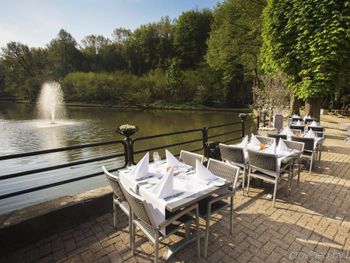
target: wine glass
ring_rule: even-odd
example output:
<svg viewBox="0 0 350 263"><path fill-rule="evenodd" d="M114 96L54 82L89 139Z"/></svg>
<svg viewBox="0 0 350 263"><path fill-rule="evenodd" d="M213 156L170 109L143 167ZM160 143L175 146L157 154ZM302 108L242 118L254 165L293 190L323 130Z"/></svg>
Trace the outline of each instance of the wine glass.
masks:
<svg viewBox="0 0 350 263"><path fill-rule="evenodd" d="M159 162L161 159L161 158L158 152L153 152L153 159L154 163L158 166Z"/></svg>

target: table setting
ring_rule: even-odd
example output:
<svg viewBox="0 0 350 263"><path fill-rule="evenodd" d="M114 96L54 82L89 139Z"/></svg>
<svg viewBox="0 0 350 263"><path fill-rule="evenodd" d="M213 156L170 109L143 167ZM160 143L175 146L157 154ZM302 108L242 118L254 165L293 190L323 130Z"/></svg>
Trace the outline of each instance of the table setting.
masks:
<svg viewBox="0 0 350 263"><path fill-rule="evenodd" d="M154 221L157 224L165 220L167 206L172 203L195 198L200 198L202 191L207 191L214 187L214 190L226 185L228 182L222 178L214 175L200 162L196 160L196 169L181 162L166 149L166 159L149 162L149 153L146 153L144 157L134 166L120 171L119 175L121 183L125 188L130 189L145 199L150 210ZM160 231L165 235L165 229ZM156 158L157 159L157 154L155 154Z"/></svg>

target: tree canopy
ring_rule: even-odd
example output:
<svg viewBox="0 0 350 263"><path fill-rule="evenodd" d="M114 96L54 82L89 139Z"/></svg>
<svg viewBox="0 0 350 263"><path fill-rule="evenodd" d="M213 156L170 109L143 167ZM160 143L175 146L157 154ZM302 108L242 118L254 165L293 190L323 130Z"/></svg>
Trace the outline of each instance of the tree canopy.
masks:
<svg viewBox="0 0 350 263"><path fill-rule="evenodd" d="M345 71L347 71L346 75L348 75L350 56L350 2L346 0L282 0L276 1L272 0L268 0L268 5L264 12L262 60L263 68L268 71L278 70L288 74L289 86L300 99L317 99L329 94L344 84ZM347 77L347 83L349 84L349 77Z"/></svg>

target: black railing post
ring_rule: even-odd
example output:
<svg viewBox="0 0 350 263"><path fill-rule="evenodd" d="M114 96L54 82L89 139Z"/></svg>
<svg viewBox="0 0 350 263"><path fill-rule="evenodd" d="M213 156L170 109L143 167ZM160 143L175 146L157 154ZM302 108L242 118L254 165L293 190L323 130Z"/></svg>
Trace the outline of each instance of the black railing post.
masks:
<svg viewBox="0 0 350 263"><path fill-rule="evenodd" d="M260 125L260 112L258 112L257 121L257 128L259 131Z"/></svg>
<svg viewBox="0 0 350 263"><path fill-rule="evenodd" d="M245 113L240 113L239 116L241 124L242 139L245 135L245 121L247 117L247 114Z"/></svg>
<svg viewBox="0 0 350 263"><path fill-rule="evenodd" d="M138 127L133 125L126 124L119 126L115 131L123 136L124 136L124 140L126 144L126 150L125 154L127 161L127 165L129 166L133 165L133 157L134 153L133 148L133 139L130 137L138 131Z"/></svg>
<svg viewBox="0 0 350 263"><path fill-rule="evenodd" d="M207 127L203 127L202 129L203 141L203 146L205 158L206 157L208 158L209 153L208 150L208 129Z"/></svg>

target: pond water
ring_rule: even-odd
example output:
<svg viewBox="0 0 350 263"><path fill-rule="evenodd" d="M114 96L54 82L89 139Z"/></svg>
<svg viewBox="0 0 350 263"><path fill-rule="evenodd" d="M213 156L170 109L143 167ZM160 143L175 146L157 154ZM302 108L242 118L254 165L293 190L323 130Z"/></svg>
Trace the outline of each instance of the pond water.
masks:
<svg viewBox="0 0 350 263"><path fill-rule="evenodd" d="M0 156L19 153L90 143L123 139L114 131L117 126L127 123L136 125L140 128L135 137L197 128L238 121L237 113L232 112L196 111L146 111L124 110L109 108L77 107L66 107L67 120L57 120L57 125L49 125L49 121L36 120L35 105L4 102L0 102ZM8 174L72 162L120 152L120 146L111 145L107 146L61 152L9 160L0 161L0 177ZM0 195L63 180L101 171L101 166L105 165L110 169L123 165L123 157L108 160L24 176L11 179L2 180L0 186ZM103 175L93 178L0 200L0 214L12 210L63 196L72 195L103 186L108 184ZM193 139L201 138L201 132L196 133L169 137L159 138L140 142L135 144L135 150ZM201 142L168 149L177 154L180 149L196 149L201 147ZM241 128L237 126L213 130L213 134ZM239 131L235 134L212 139L217 141L241 136ZM158 150L161 155L164 151Z"/></svg>

